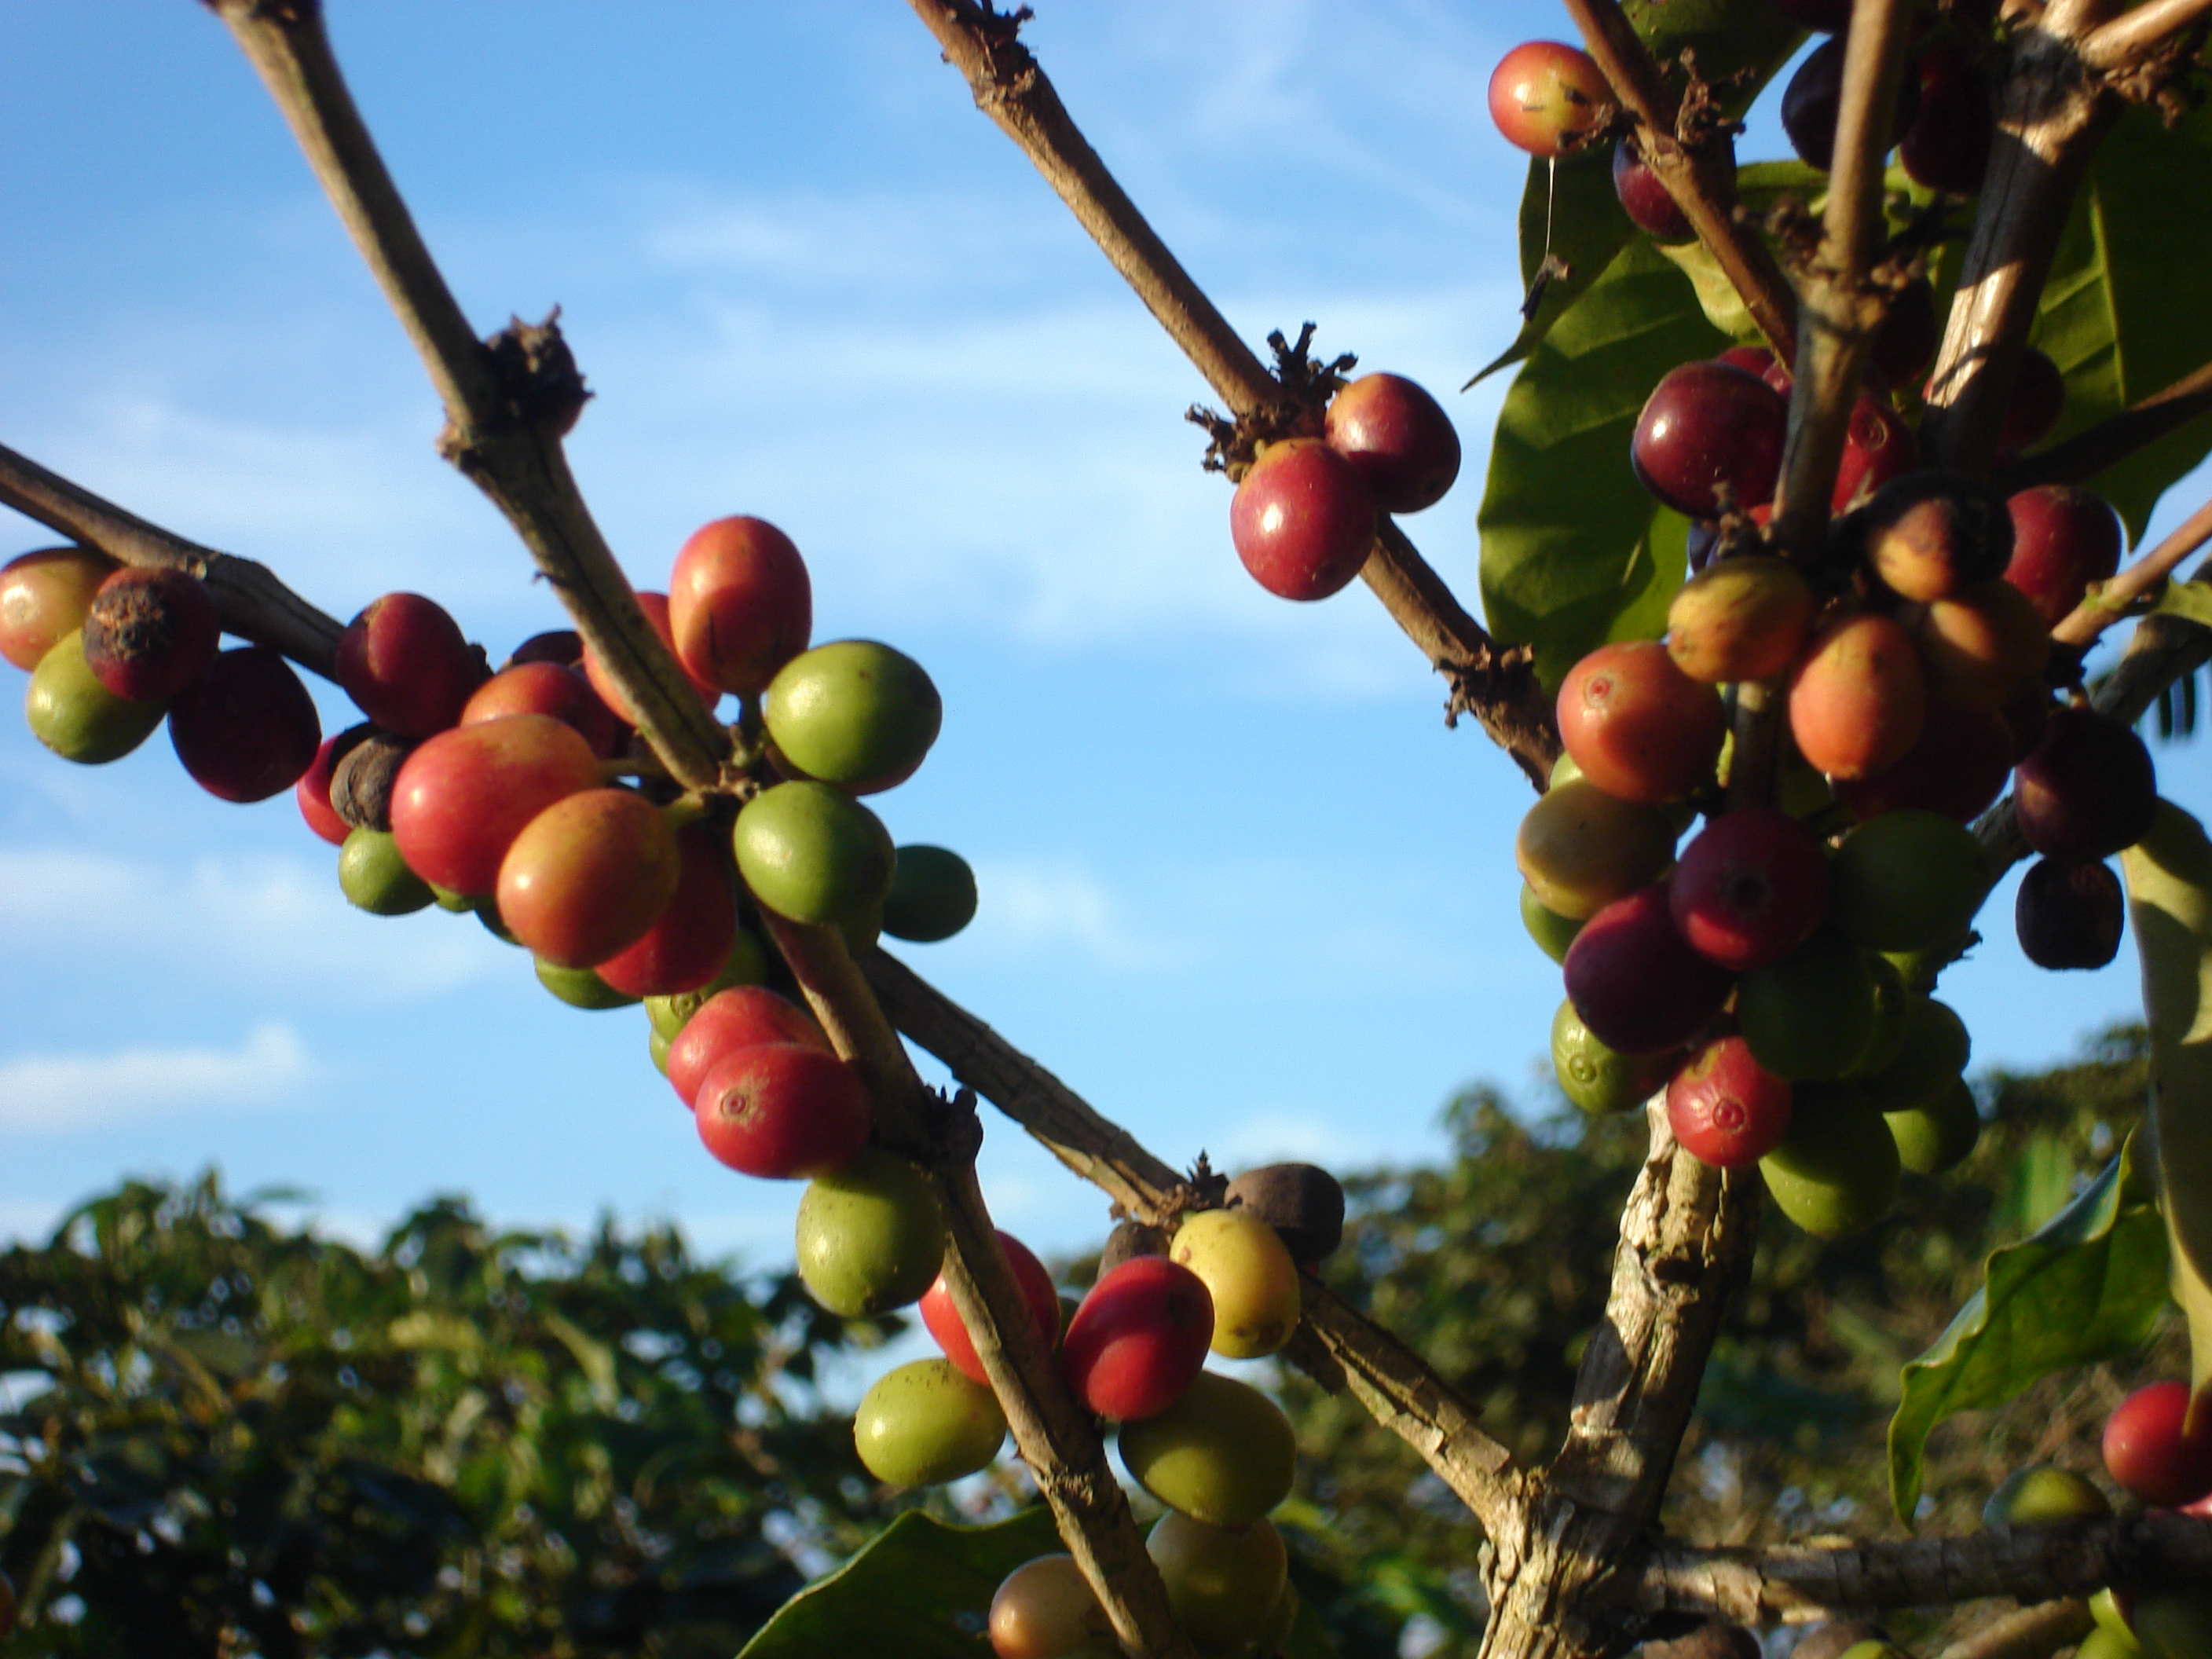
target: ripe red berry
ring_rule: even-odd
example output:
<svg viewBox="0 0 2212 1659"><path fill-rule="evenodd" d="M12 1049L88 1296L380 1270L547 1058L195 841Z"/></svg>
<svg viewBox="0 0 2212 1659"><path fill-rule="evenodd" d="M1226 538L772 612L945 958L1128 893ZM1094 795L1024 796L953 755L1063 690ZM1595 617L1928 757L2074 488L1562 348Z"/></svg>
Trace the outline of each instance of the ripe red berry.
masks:
<svg viewBox="0 0 2212 1659"><path fill-rule="evenodd" d="M2027 596L2047 625L2055 626L2081 602L2090 583L2106 580L2117 572L2122 552L2121 526L2109 502L2092 492L2069 485L2049 483L2012 495L2007 504L2014 529L2013 551L2002 575Z"/></svg>
<svg viewBox="0 0 2212 1659"><path fill-rule="evenodd" d="M1320 439L1295 439L1267 447L1240 482L1231 502L1231 540L1248 572L1267 591L1286 599L1316 600L1337 592L1353 579L1367 559L1376 532L1376 507L1371 493L1354 464Z"/></svg>
<svg viewBox="0 0 2212 1659"><path fill-rule="evenodd" d="M1050 1274L1033 1252L1012 1235L1000 1230L997 1236L1034 1327L1049 1348L1060 1331L1060 1310L1058 1292ZM951 1364L973 1381L988 1385L988 1376L968 1331L953 1303L942 1272L921 1300L917 1309L926 1327Z"/></svg>
<svg viewBox="0 0 2212 1659"><path fill-rule="evenodd" d="M1771 807L1738 807L1715 818L1688 844L1668 882L1670 912L1684 939L1702 954L1727 969L1742 972L1778 962L1808 940L1826 915L1829 897L1828 857L1819 839L1800 822Z"/></svg>
<svg viewBox="0 0 2212 1659"><path fill-rule="evenodd" d="M729 1168L763 1179L810 1179L842 1170L866 1147L872 1122L872 1108L860 1075L848 1063L811 1046L793 1043L762 1043L731 1049L699 1085L695 1104L698 1132L709 1153Z"/></svg>
<svg viewBox="0 0 2212 1659"><path fill-rule="evenodd" d="M256 646L219 653L170 706L168 725L173 744L185 769L209 792L225 800L245 803L264 799L292 787L314 762L321 742L319 718L310 696L289 662L273 648Z"/></svg>
<svg viewBox="0 0 2212 1659"><path fill-rule="evenodd" d="M2049 857L2081 861L2107 858L2135 844L2148 831L2157 805L2155 769L2147 747L2130 726L2087 708L2069 707L2052 710L2038 747L2016 769L2014 793L2021 832L2033 848Z"/></svg>
<svg viewBox="0 0 2212 1659"><path fill-rule="evenodd" d="M1615 147L1611 173L1616 194L1632 222L1658 242L1686 241L1696 234L1689 221L1649 165L1637 155L1630 141L1623 137Z"/></svg>
<svg viewBox="0 0 2212 1659"><path fill-rule="evenodd" d="M434 601L407 592L380 597L356 616L340 638L335 669L339 684L368 718L390 732L406 737L425 737L453 726L470 696L487 676L480 654L469 646L453 617Z"/></svg>
<svg viewBox="0 0 2212 1659"><path fill-rule="evenodd" d="M1734 975L1696 951L1683 939L1673 920L1666 885L1656 883L1603 908L1583 926L1568 951L1562 969L1568 997L1591 1034L1607 1047L1630 1056L1662 1054L1686 1042L1721 1010L1735 981Z"/></svg>
<svg viewBox="0 0 2212 1659"><path fill-rule="evenodd" d="M1366 482L1376 506L1386 514L1420 512L1441 500L1456 479L1462 458L1460 441L1449 419L1436 399L1416 382L1392 374L1370 374L1351 382L1331 401L1325 416L1325 439L1329 447L1349 460Z"/></svg>
<svg viewBox="0 0 2212 1659"><path fill-rule="evenodd" d="M319 836L333 845L343 846L354 828L331 806L330 791L332 775L338 763L370 732L366 722L322 741L314 760L295 784L295 799L306 823Z"/></svg>
<svg viewBox="0 0 2212 1659"><path fill-rule="evenodd" d="M1715 1039L1698 1050L1669 1082L1665 1096L1669 1123L1678 1142L1702 1162L1717 1168L1737 1169L1757 1162L1780 1144L1789 1127L1792 1111L1792 1085L1761 1068L1741 1036L1732 1035Z"/></svg>
<svg viewBox="0 0 2212 1659"><path fill-rule="evenodd" d="M1562 684L1555 707L1563 744L1591 784L1622 800L1656 804L1679 799L1710 779L1726 732L1725 708L1712 688L1688 678L1659 641L1638 641L1604 645L1578 661Z"/></svg>
<svg viewBox="0 0 2212 1659"><path fill-rule="evenodd" d="M2063 376L2052 358L2033 346L2023 350L2016 373L2013 393L1997 440L2001 451L2019 452L2041 441L2055 428L2063 411L2067 394Z"/></svg>
<svg viewBox="0 0 2212 1659"><path fill-rule="evenodd" d="M1113 1420L1133 1421L1157 1415L1176 1401L1200 1370L1212 1336L1213 1312L1211 1293L1198 1275L1164 1256L1146 1255L1129 1259L1100 1277L1068 1324L1062 1343L1061 1366L1073 1392L1091 1411Z"/></svg>
<svg viewBox="0 0 2212 1659"><path fill-rule="evenodd" d="M1783 394L1757 375L1728 362L1705 361L1680 365L1662 379L1643 407L1632 442L1632 464L1647 489L1666 504L1693 519L1711 519L1730 505L1740 509L1770 501L1778 477L1787 419L1787 402Z"/></svg>
<svg viewBox="0 0 2212 1659"><path fill-rule="evenodd" d="M754 984L723 989L703 1003L670 1043L666 1076L681 1100L696 1109L696 1093L708 1073L728 1054L744 1046L769 1043L801 1043L830 1054L831 1046L810 1012L773 991Z"/></svg>
<svg viewBox="0 0 2212 1659"><path fill-rule="evenodd" d="M2191 1397L2187 1383L2164 1380L2137 1390L2116 1407L2106 1424L2101 1444L2106 1465L2114 1481L2146 1504L2166 1508L2189 1504L2212 1493L2212 1413L2204 1413L2194 1435L2185 1432Z"/></svg>
<svg viewBox="0 0 2212 1659"><path fill-rule="evenodd" d="M802 556L787 535L757 517L734 516L713 521L691 535L677 556L670 579L668 617L677 653L690 674L728 691L757 696L781 667L807 647L811 625L811 580Z"/></svg>
<svg viewBox="0 0 2212 1659"><path fill-rule="evenodd" d="M1613 100L1610 88L1594 59L1578 48L1558 42L1531 41L1509 51L1494 70L1488 87L1488 107L1502 135L1512 144L1540 158L1554 158L1569 152L1582 134L1595 125L1601 109Z"/></svg>
<svg viewBox="0 0 2212 1659"><path fill-rule="evenodd" d="M186 572L167 568L125 568L106 577L94 597L84 620L82 635L85 662L96 678L113 694L137 701L164 702L185 690L215 655L222 632L216 603L203 582Z"/></svg>

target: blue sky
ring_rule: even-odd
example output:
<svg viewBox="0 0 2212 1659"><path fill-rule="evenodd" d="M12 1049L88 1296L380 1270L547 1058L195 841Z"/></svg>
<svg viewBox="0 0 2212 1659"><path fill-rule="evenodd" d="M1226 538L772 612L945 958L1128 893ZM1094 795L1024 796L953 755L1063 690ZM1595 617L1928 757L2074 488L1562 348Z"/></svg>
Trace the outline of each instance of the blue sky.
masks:
<svg viewBox="0 0 2212 1659"><path fill-rule="evenodd" d="M1227 495L1181 412L1206 390L899 6L589 5L379 0L331 7L340 60L434 250L481 330L555 306L597 396L570 442L575 471L633 580L656 587L692 527L741 511L779 523L811 561L819 637L878 636L921 659L945 694L945 737L916 780L880 800L895 836L957 847L978 867L983 910L969 933L907 958L1172 1161L1309 1157L1343 1168L1435 1154L1438 1107L1480 1078L1528 1093L1559 983L1516 924L1510 846L1526 787L1473 727L1443 729L1440 685L1361 589L1316 607L1274 601L1244 578L1227 544ZM672 1214L708 1249L786 1260L797 1187L748 1182L711 1163L646 1053L642 1012L569 1011L466 918L356 914L287 799L240 809L199 793L160 738L112 768L71 769L8 720L0 738L0 1232L30 1232L126 1172L304 1187L333 1225L366 1235L428 1193L461 1190L514 1224ZM497 656L559 617L501 520L432 450L441 416L424 377L228 33L185 0L0 3L0 440L191 538L261 560L340 618L393 588L432 593ZM1452 395L1516 322L1511 229L1523 164L1490 129L1480 88L1507 46L1565 27L1551 4L1202 3L1158 9L1058 2L1027 33L1078 120L1163 234L1248 338L1316 319L1321 347L1413 376L1448 399L1470 454L1458 488L1407 529L1462 595L1474 592L1474 513L1499 386ZM2133 953L2097 975L2035 974L2009 943L2009 885L1990 910L1994 943L1947 982L1987 1062L2040 1064L2133 1006ZM989 1119L983 1182L1003 1224L1049 1251L1096 1242L1105 1206L1002 1121ZM2167 750L2168 793L2204 811L2202 757ZM0 557L52 539L0 510ZM334 689L317 688L331 729L353 718Z"/></svg>

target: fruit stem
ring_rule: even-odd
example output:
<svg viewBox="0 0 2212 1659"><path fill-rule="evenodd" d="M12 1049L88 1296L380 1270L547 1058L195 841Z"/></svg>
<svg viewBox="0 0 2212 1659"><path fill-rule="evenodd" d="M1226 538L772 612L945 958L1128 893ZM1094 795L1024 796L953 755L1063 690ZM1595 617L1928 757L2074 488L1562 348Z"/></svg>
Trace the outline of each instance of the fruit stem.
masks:
<svg viewBox="0 0 2212 1659"><path fill-rule="evenodd" d="M427 247L353 100L331 51L319 5L268 6L253 0L210 0L271 94L333 206L420 356L447 415L440 450L504 513L639 720L640 727L675 778L691 787L713 787L723 780L725 735L649 624L570 474L560 441L588 395L552 320L534 328L517 323L487 342L478 341Z"/></svg>
<svg viewBox="0 0 2212 1659"><path fill-rule="evenodd" d="M2212 501L2208 501L2158 545L2127 569L2100 586L2051 629L2052 643L2081 647L2093 643L2106 629L2128 614L2136 601L2147 597L2168 579L2179 564L2212 538Z"/></svg>
<svg viewBox="0 0 2212 1659"><path fill-rule="evenodd" d="M1681 101L1668 87L1644 42L1614 0L1565 0L1567 9L1620 103L1638 118L1637 150L1682 212L1730 282L1763 337L1784 364L1793 364L1798 349L1797 300L1787 276L1757 231L1736 220L1735 174L1732 145L1722 137L1689 148L1677 131Z"/></svg>
<svg viewBox="0 0 2212 1659"><path fill-rule="evenodd" d="M132 567L180 569L201 580L215 599L224 631L273 648L325 679L335 679L336 648L344 626L304 600L260 564L199 545L135 515L0 445L0 503Z"/></svg>

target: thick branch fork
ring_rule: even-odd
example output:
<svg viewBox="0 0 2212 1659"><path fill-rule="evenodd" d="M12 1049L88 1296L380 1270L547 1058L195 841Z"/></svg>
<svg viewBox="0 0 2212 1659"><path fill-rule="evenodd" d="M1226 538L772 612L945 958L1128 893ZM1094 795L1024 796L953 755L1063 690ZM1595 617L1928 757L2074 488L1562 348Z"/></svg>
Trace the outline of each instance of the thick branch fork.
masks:
<svg viewBox="0 0 2212 1659"><path fill-rule="evenodd" d="M1635 1595L1642 1611L1704 1614L1750 1624L1826 1617L1840 1611L1896 1609L2002 1596L2032 1601L2062 1596L2086 1596L2112 1583L2145 1587L2212 1583L2212 1520L2140 1513L2094 1522L1985 1532L1970 1536L1850 1546L1739 1549L1662 1548L1651 1553Z"/></svg>

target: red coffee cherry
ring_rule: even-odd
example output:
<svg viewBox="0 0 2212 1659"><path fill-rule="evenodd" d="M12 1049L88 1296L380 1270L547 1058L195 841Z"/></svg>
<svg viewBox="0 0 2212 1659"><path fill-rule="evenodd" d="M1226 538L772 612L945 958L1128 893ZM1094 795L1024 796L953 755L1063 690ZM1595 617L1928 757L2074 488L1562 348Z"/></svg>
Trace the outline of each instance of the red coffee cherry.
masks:
<svg viewBox="0 0 2212 1659"><path fill-rule="evenodd" d="M1295 439L1269 446L1252 465L1231 499L1231 540L1247 571L1266 589L1281 598L1306 601L1325 599L1343 588L1358 574L1373 544L1376 519L1375 502L1367 484L1354 464L1319 439Z"/></svg>
<svg viewBox="0 0 2212 1659"><path fill-rule="evenodd" d="M1757 1162L1780 1144L1789 1127L1792 1109L1792 1085L1760 1067L1741 1036L1731 1035L1716 1039L1697 1051L1670 1081L1665 1096L1669 1124L1678 1141L1702 1162L1717 1168L1741 1168Z"/></svg>
<svg viewBox="0 0 2212 1659"><path fill-rule="evenodd" d="M1679 799L1710 779L1726 732L1726 711L1712 688L1692 679L1678 667L1665 645L1643 640L1604 645L1578 661L1562 684L1556 705L1563 744L1591 784L1623 800L1657 804Z"/></svg>
<svg viewBox="0 0 2212 1659"><path fill-rule="evenodd" d="M1771 807L1737 807L1715 818L1688 844L1668 884L1671 914L1684 939L1704 956L1731 970L1744 971L1777 963L1808 940L1826 915L1829 899L1828 857L1818 837L1797 820Z"/></svg>
<svg viewBox="0 0 2212 1659"><path fill-rule="evenodd" d="M2178 1508L2212 1494L2212 1412L2204 1413L2194 1435L2185 1432L2191 1397L2187 1383L2165 1380L2139 1389L2123 1401L2108 1419L2101 1442L2106 1465L2114 1481L2147 1504Z"/></svg>

